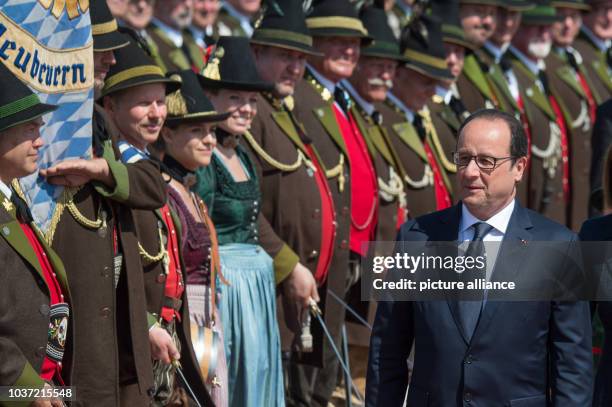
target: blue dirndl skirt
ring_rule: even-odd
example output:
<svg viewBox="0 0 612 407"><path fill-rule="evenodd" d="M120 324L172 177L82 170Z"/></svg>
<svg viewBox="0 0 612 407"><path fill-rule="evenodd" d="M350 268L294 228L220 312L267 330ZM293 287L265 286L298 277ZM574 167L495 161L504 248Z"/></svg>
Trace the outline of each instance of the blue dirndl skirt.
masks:
<svg viewBox="0 0 612 407"><path fill-rule="evenodd" d="M225 351L227 359L229 400L229 407L281 407L285 405L279 331L276 316L276 305L275 282L272 258L258 245L233 243L219 246L221 269L224 277L231 285L219 285L220 297L219 311L223 326Z"/></svg>

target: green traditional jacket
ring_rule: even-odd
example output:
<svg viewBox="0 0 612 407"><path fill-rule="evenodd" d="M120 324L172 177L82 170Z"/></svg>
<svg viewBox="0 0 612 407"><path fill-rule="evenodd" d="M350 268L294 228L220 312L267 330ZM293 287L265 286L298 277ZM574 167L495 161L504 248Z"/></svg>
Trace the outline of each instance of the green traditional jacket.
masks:
<svg viewBox="0 0 612 407"><path fill-rule="evenodd" d="M34 250L30 244L17 219L15 206L11 202L1 191L0 194L0 210L3 214L1 217L8 220L0 224L0 235L13 250L26 261L28 265L34 269L40 279L45 285L41 288L48 294L48 287L40 263ZM70 303L70 292L64 267L62 262L58 255L54 252L46 242L42 234L32 222L30 225L36 235L48 258L52 266L67 302ZM13 387L42 388L44 383L35 368L27 361L21 374L11 386ZM0 402L1 406L27 406L31 402ZM73 312L71 308L71 317ZM67 333L71 335L72 331Z"/></svg>

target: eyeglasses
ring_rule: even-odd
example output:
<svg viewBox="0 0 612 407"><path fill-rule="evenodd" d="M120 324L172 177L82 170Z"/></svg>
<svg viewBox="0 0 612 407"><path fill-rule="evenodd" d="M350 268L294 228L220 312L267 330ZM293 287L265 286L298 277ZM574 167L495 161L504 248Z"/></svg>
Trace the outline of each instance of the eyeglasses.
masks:
<svg viewBox="0 0 612 407"><path fill-rule="evenodd" d="M494 157L483 155L472 155L461 153L453 152L453 162L459 167L467 167L472 160L474 160L477 166L482 170L492 170L494 169L503 162L512 159L516 158L512 156L508 157Z"/></svg>

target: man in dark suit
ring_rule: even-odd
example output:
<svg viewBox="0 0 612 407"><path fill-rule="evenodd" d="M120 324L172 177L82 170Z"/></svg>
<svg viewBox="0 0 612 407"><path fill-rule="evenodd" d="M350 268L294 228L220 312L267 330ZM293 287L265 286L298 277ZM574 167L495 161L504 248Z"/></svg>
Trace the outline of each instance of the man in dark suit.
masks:
<svg viewBox="0 0 612 407"><path fill-rule="evenodd" d="M591 141L592 151L592 156L590 174L590 209L591 215L596 215L601 213L603 207L602 178L607 151L612 143L612 99L610 99L598 107L596 115L597 118L594 124Z"/></svg>
<svg viewBox="0 0 612 407"><path fill-rule="evenodd" d="M449 301L409 302L380 302L372 334L366 393L366 406L402 406L408 383L406 358L414 341L416 352L407 401L407 406L573 406L591 406L592 378L590 318L588 302L539 301L535 302ZM494 110L482 110L472 115L460 128L457 149L454 160L458 167L461 203L451 208L420 217L403 225L397 241L502 241L507 242L558 241L571 245L576 236L564 227L523 207L515 200L517 183L521 181L527 162L527 140L520 123L511 115ZM464 303L477 303L479 307L469 307Z"/></svg>

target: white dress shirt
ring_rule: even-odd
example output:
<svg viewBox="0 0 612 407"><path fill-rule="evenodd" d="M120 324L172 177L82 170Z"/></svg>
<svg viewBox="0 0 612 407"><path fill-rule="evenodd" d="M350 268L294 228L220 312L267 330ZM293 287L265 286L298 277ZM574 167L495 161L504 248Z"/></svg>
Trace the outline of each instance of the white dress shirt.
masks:
<svg viewBox="0 0 612 407"><path fill-rule="evenodd" d="M222 6L228 13L231 16L238 20L241 27L248 37L251 37L254 31L254 28L251 23L251 18L237 11L232 5L227 2L222 2Z"/></svg>
<svg viewBox="0 0 612 407"><path fill-rule="evenodd" d="M515 200L513 200L500 211L487 220L481 220L474 216L469 210L466 205L462 204L462 212L458 235L458 240L460 243L459 249L466 250L474 236L474 232L473 225L483 221L494 228L483 237L483 242L501 242L505 236L515 205ZM499 252L500 244L493 244L491 245L485 245L487 261L486 278L489 282Z"/></svg>

